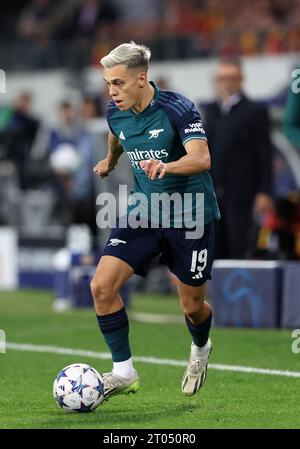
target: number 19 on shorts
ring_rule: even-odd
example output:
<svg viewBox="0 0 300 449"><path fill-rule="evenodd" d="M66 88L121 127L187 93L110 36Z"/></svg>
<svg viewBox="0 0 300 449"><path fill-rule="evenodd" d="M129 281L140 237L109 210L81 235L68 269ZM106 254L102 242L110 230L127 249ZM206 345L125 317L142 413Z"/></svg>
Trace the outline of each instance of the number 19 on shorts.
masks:
<svg viewBox="0 0 300 449"><path fill-rule="evenodd" d="M207 264L207 249L202 249L204 250L198 251L196 250L192 252L192 258L190 272L194 273L198 272L191 278L194 279L198 279L203 277L202 271L204 270Z"/></svg>

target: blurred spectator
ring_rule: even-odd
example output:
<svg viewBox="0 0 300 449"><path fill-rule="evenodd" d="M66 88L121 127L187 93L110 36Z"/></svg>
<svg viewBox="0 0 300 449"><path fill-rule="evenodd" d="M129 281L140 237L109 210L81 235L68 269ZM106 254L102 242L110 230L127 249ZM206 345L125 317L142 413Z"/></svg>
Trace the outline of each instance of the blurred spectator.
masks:
<svg viewBox="0 0 300 449"><path fill-rule="evenodd" d="M270 12L273 18L277 21L281 23L286 23L289 17L290 12L292 4L294 3L294 0L269 0L270 8Z"/></svg>
<svg viewBox="0 0 300 449"><path fill-rule="evenodd" d="M49 38L53 29L53 24L55 12L54 5L50 0L33 0L29 5L24 8L19 19L18 28L19 33L22 38L27 38L38 41Z"/></svg>
<svg viewBox="0 0 300 449"><path fill-rule="evenodd" d="M279 54L277 53L299 51L300 0L258 0L254 3L250 0L241 1L235 0L187 0L183 2L178 0L30 0L25 8L15 4L15 17L19 17L16 26L21 50L16 58L12 57L13 52L5 50L4 57L17 66L45 68L67 66L79 69L88 65L96 65L104 54L108 52L116 42L125 41L129 39L140 40L151 46L154 58L163 59L203 57L211 55L249 55L261 53ZM9 20L14 22L13 7L11 7ZM6 21L2 20L3 30L7 27ZM12 42L14 38L8 40L5 32L5 39Z"/></svg>
<svg viewBox="0 0 300 449"><path fill-rule="evenodd" d="M114 0L115 5L120 13L120 22L129 26L140 26L147 25L147 23L156 23L159 18L161 14L163 9L164 3L159 0Z"/></svg>
<svg viewBox="0 0 300 449"><path fill-rule="evenodd" d="M86 94L83 98L81 103L80 112L80 120L82 125L85 130L90 136L93 156L95 163L99 160L99 151L102 146L103 148L103 131L104 109L103 99L98 95ZM106 147L106 140L105 142L105 149ZM106 136L106 132L104 135Z"/></svg>
<svg viewBox="0 0 300 449"><path fill-rule="evenodd" d="M240 41L240 53L247 56L253 55L257 53L259 45L258 40L258 35L252 30L248 30L241 34Z"/></svg>
<svg viewBox="0 0 300 449"><path fill-rule="evenodd" d="M29 64L34 67L41 68L47 68L55 66L57 62L57 50L55 40L55 34L58 26L63 15L63 11L65 2L59 2L48 0L32 0L22 11L17 24L17 31L21 41L21 50L19 54L19 59L25 64ZM57 9L59 5L60 9L59 14Z"/></svg>
<svg viewBox="0 0 300 449"><path fill-rule="evenodd" d="M298 155L300 156L300 65L292 71L292 79L289 88L283 119L283 131L292 146L298 151ZM289 231L290 235L290 239L292 242L291 248L292 258L296 258L300 259L300 204L299 185L297 190L295 187L293 194L285 197L285 201L289 206L290 214L285 214L284 220L285 218L286 227Z"/></svg>
<svg viewBox="0 0 300 449"><path fill-rule="evenodd" d="M286 136L292 145L300 151L300 66L294 69L293 73L296 75L292 80L289 90L286 105L284 116L283 129Z"/></svg>
<svg viewBox="0 0 300 449"><path fill-rule="evenodd" d="M257 235L256 248L253 254L255 258L282 260L292 260L300 258L300 249L299 245L300 229L300 198L296 181L285 157L277 150L273 158L274 170L274 209L264 216L263 220L257 230Z"/></svg>
<svg viewBox="0 0 300 449"><path fill-rule="evenodd" d="M265 39L263 47L263 52L269 54L279 54L283 53L286 49L285 47L286 43L286 35L285 30L279 27L272 27L271 29L267 31L265 35Z"/></svg>
<svg viewBox="0 0 300 449"><path fill-rule="evenodd" d="M93 37L97 31L99 27L115 23L118 17L117 11L114 6L113 2L106 0L83 0L76 10L74 14L73 20L74 28L73 30L75 37Z"/></svg>
<svg viewBox="0 0 300 449"><path fill-rule="evenodd" d="M61 224L68 225L71 223L87 223L93 234L96 234L95 200L93 178L93 173L92 169L94 165L94 140L92 134L80 123L76 120L75 110L71 103L64 101L59 105L59 121L58 126L51 130L48 145L48 151L51 165L55 175L55 181L54 188L57 194L57 200L54 213Z"/></svg>
<svg viewBox="0 0 300 449"><path fill-rule="evenodd" d="M267 110L247 98L242 91L243 76L241 67L238 61L232 60L224 60L218 65L216 77L217 101L207 107L205 111L205 124L212 160L212 175L221 211L221 221L217 254L217 258L244 258L249 255L250 245L250 237L255 215L261 220L262 216L272 209L272 149L269 136L269 124Z"/></svg>
<svg viewBox="0 0 300 449"><path fill-rule="evenodd" d="M300 31L299 24L298 26L294 26L290 27L289 28L287 32L287 51L290 52L299 52L300 50Z"/></svg>
<svg viewBox="0 0 300 449"><path fill-rule="evenodd" d="M81 119L83 123L87 124L91 121L100 117L103 116L103 111L102 113L103 107L102 102L98 96L88 95L88 94L84 96L84 97L81 104Z"/></svg>
<svg viewBox="0 0 300 449"><path fill-rule="evenodd" d="M12 105L0 105L0 160L4 160L8 158L9 133L8 131L13 115L13 110L11 106Z"/></svg>
<svg viewBox="0 0 300 449"><path fill-rule="evenodd" d="M28 92L22 92L16 98L12 107L6 107L2 112L2 119L5 119L5 124L2 123L3 126L0 139L3 143L4 151L2 154L2 158L11 160L15 165L18 174L20 187L25 190L29 181L26 176L26 167L30 158L32 146L36 137L40 124L38 120L33 115L31 110L32 106L32 95Z"/></svg>
<svg viewBox="0 0 300 449"><path fill-rule="evenodd" d="M99 49L109 38L110 40L113 33L113 26L119 17L117 10L113 2L106 0L83 0L75 9L70 21L69 25L71 32L71 38L75 41L74 56L74 64L76 68L81 68L83 66L90 65L92 62L95 44Z"/></svg>
<svg viewBox="0 0 300 449"><path fill-rule="evenodd" d="M299 244L300 230L300 218L299 195L291 194L288 196L276 199L275 206L273 211L265 215L258 232L256 247L253 254L255 258L259 258L275 260L294 260L300 258L300 248Z"/></svg>
<svg viewBox="0 0 300 449"><path fill-rule="evenodd" d="M58 113L58 122L55 128L51 129L48 146L50 151L54 150L58 145L62 143L66 143L75 144L78 137L78 133L80 132L78 122L76 118L74 106L70 102L66 100L61 102L59 106Z"/></svg>
<svg viewBox="0 0 300 449"><path fill-rule="evenodd" d="M289 196L291 192L297 191L297 183L289 166L286 160L283 155L276 151L273 160L274 184L274 195L278 198L284 198Z"/></svg>
<svg viewBox="0 0 300 449"><path fill-rule="evenodd" d="M116 7L120 14L117 31L118 35L118 40L124 41L128 41L128 35L132 39L139 39L145 41L153 40L153 39L159 31L159 27L160 19L164 11L164 1L156 0L114 0Z"/></svg>

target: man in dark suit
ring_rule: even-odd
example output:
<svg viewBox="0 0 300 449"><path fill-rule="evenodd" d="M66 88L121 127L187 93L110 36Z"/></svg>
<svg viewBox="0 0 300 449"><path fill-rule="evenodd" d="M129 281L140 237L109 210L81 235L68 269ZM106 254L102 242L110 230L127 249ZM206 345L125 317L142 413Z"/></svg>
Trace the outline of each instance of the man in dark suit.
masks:
<svg viewBox="0 0 300 449"><path fill-rule="evenodd" d="M222 215L219 236L219 243L216 254L217 258L232 258L239 259L246 258L250 253L250 235L253 228L254 217L261 217L272 209L273 205L271 197L272 183L272 148L269 136L269 130L270 126L266 109L246 97L242 90L243 77L241 67L238 61L232 60L224 60L218 65L216 77L217 101L207 106L204 112L206 129L212 160L212 175Z"/></svg>

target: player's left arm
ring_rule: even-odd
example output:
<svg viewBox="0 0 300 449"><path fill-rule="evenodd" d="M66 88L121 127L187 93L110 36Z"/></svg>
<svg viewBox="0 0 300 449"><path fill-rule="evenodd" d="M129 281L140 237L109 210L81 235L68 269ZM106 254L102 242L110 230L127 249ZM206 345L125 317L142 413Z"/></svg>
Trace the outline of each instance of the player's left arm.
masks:
<svg viewBox="0 0 300 449"><path fill-rule="evenodd" d="M163 178L166 174L183 175L192 175L210 170L211 164L211 160L207 142L205 139L193 139L186 142L184 146L187 154L174 162L164 163L161 161L152 159L140 162L140 166L148 176L150 180L154 180L158 175L158 179Z"/></svg>
<svg viewBox="0 0 300 449"><path fill-rule="evenodd" d="M158 176L159 180L167 174L182 175L188 176L203 172L209 171L211 166L211 160L205 132L200 115L193 103L187 100L179 108L177 103L172 104L172 108L168 112L170 121L181 140L186 152L186 154L176 161L166 162L155 160L142 161L140 165L147 175L150 180L154 180ZM188 110L182 114L182 108L186 108L189 106Z"/></svg>
<svg viewBox="0 0 300 449"><path fill-rule="evenodd" d="M186 142L184 145L187 154L179 159L175 161L171 162L165 164L166 168L166 173L178 175L192 175L210 170L211 166L211 160L208 145L206 139L196 139L196 138Z"/></svg>

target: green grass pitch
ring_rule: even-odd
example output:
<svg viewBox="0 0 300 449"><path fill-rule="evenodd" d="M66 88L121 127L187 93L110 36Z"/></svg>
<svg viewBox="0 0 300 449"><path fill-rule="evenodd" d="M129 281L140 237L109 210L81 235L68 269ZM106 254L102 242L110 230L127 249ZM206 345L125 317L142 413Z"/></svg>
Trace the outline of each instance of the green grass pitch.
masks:
<svg viewBox="0 0 300 449"><path fill-rule="evenodd" d="M207 380L202 390L192 398L184 397L179 389L184 367L155 365L135 362L141 381L141 388L137 395L113 397L98 408L95 412L86 414L68 414L59 409L52 396L53 379L61 368L75 362L89 363L101 372L110 371L111 361L59 354L30 352L8 349L6 353L0 353L0 428L64 428L68 429L85 428L125 429L130 428L174 429L203 428L300 428L300 403L299 398L300 378L286 377L209 369ZM92 309L73 310L59 314L52 311L52 295L47 291L0 292L0 328L6 331L7 342L57 346L68 348L107 352ZM283 370L300 371L300 354L294 354L291 350L291 331L218 328L213 328L211 334L214 347L210 360L212 364L224 364ZM130 331L133 355L181 360L188 360L190 337L184 324L162 324L142 323L131 320ZM136 294L133 301L133 311L176 315L180 313L176 299L171 297L152 297Z"/></svg>

